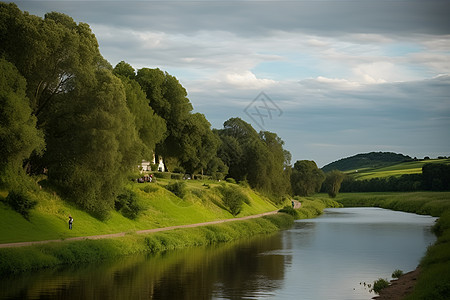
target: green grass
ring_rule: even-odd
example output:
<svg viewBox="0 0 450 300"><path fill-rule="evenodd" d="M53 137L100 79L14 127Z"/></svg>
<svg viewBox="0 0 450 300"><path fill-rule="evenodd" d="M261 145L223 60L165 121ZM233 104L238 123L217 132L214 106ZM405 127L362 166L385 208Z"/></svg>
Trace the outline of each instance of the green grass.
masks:
<svg viewBox="0 0 450 300"><path fill-rule="evenodd" d="M429 247L425 256L420 263L421 272L416 285L412 293L406 299L450 299L450 192L415 192L413 193L345 193L338 195L336 200L347 207L362 206L372 206L434 216L439 217L439 220L433 228L438 237L437 242L433 245Z"/></svg>
<svg viewBox="0 0 450 300"><path fill-rule="evenodd" d="M130 232L138 230L204 222L234 217L224 207L218 189L218 184L213 182L208 186L204 186L202 181L187 181L187 194L182 200L164 188L170 180L158 179L158 184L152 183L130 183L127 187L136 193L138 202L143 209L135 220L131 220L114 211L111 212L109 218L104 221L99 220L70 203L65 201L51 191L43 189L31 194L30 197L38 202L37 206L30 212L30 221L28 221L5 204L0 201L0 243L62 239L71 237L95 235L123 232ZM250 198L250 204L244 204L241 212L235 217L239 217L277 210L276 206L267 198L247 188L241 188ZM68 230L68 217L70 213L74 219L73 230Z"/></svg>
<svg viewBox="0 0 450 300"><path fill-rule="evenodd" d="M382 178L394 176L399 176L407 174L421 174L423 165L429 163L437 163L450 164L450 159L434 159L430 160L425 160L415 161L403 162L388 166L376 168L366 168L355 170L346 171L345 173L355 178L355 179L362 180L376 178Z"/></svg>
<svg viewBox="0 0 450 300"><path fill-rule="evenodd" d="M124 237L100 240L66 241L25 247L0 249L0 274L10 274L67 264L76 264L92 262L120 256L146 252L155 253L170 250L228 242L243 238L249 238L259 234L269 234L290 227L293 222L293 218L285 214L278 214L260 218L242 221L222 223L217 225L173 230L169 232L162 232L146 235L129 234Z"/></svg>

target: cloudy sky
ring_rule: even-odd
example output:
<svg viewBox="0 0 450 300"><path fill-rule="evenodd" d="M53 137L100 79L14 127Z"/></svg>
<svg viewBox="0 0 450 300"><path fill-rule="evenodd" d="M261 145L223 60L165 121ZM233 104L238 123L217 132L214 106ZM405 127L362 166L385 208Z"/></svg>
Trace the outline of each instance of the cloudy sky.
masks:
<svg viewBox="0 0 450 300"><path fill-rule="evenodd" d="M14 2L22 9L43 17L45 12L56 11L68 14L76 21L88 23L98 39L101 53L114 66L123 59L137 69L144 67L159 68L177 77L186 89L196 112L204 113L214 128L222 128L223 122L232 117L239 117L253 125L256 129L276 132L285 142L285 148L291 152L293 162L303 159L314 160L319 167L341 158L364 152L379 151L391 151L416 157L450 155L450 17L450 1L394 0L301 0L297 1L21 1Z"/></svg>

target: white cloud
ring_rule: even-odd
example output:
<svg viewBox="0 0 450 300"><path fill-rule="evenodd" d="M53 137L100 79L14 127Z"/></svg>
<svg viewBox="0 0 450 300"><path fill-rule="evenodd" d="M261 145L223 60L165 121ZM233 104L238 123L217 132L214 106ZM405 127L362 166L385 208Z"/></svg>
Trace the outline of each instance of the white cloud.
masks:
<svg viewBox="0 0 450 300"><path fill-rule="evenodd" d="M238 88L245 89L263 89L268 88L276 84L276 81L269 79L261 79L257 78L255 74L250 71L246 71L239 73L230 73L225 75L225 82L234 86Z"/></svg>

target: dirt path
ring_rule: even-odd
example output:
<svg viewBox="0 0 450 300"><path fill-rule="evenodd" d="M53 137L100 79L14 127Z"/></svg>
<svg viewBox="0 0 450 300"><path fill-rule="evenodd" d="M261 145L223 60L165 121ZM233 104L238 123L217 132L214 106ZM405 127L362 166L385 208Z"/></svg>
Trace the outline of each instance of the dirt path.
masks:
<svg viewBox="0 0 450 300"><path fill-rule="evenodd" d="M252 219L275 214L279 211L273 211L260 214L237 218L220 220L201 223L182 225L151 229L135 231L136 234L145 234L164 231L172 230L182 228L190 228L210 225L243 220ZM131 232L121 232L119 233L90 236L76 237L61 239L39 241L25 242L10 243L0 244L0 248L7 248L27 246L48 243L52 242L71 241L90 239L94 240L99 239L112 238L125 236Z"/></svg>

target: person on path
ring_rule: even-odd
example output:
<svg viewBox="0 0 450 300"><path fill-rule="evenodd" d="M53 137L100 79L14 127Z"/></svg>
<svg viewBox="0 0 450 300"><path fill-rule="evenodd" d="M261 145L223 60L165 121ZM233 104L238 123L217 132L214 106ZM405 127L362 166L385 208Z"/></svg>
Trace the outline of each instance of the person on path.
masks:
<svg viewBox="0 0 450 300"><path fill-rule="evenodd" d="M71 215L69 215L69 227L70 231L72 229L73 217L72 219Z"/></svg>
<svg viewBox="0 0 450 300"><path fill-rule="evenodd" d="M292 208L296 207L295 206L295 202L292 200L291 199Z"/></svg>

